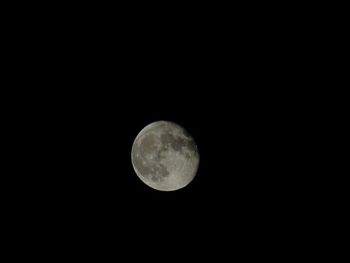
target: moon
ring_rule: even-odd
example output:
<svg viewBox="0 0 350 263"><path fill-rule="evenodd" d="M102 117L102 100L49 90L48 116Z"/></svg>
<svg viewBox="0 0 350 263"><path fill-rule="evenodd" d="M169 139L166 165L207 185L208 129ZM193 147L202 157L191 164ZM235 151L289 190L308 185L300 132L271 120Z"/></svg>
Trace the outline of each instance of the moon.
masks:
<svg viewBox="0 0 350 263"><path fill-rule="evenodd" d="M188 185L193 179L198 171L199 161L199 154L197 146L192 136L182 127L174 122L166 121L156 121L143 128L136 137L132 146L131 157L133 167L137 175L145 184L154 189L162 191L172 191L180 189Z"/></svg>

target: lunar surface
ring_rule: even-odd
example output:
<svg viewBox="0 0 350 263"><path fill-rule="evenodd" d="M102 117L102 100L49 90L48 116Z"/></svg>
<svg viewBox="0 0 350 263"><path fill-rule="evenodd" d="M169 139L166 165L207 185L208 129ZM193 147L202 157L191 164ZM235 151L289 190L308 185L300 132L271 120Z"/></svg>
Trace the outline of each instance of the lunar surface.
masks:
<svg viewBox="0 0 350 263"><path fill-rule="evenodd" d="M197 173L199 162L199 155L196 144L192 136L188 134L186 130L177 124L172 122L164 121L157 121L146 126L137 136L132 147L131 156L133 167L138 177L147 185L157 190L164 191L172 191L177 190L186 186L191 182Z"/></svg>

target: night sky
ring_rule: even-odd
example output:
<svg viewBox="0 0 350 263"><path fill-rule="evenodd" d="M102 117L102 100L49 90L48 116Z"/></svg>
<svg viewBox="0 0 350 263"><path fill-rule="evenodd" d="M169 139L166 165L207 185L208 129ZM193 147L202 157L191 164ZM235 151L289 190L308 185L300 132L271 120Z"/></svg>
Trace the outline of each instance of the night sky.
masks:
<svg viewBox="0 0 350 263"><path fill-rule="evenodd" d="M220 235L232 239L234 244L247 250L252 239L261 244L273 236L278 239L280 228L293 232L294 212L300 200L303 179L300 170L296 170L298 136L302 131L295 126L298 105L293 104L297 87L293 71L294 63L288 63L298 52L283 45L284 37L259 27L260 23L246 22L233 29L229 26L211 27L209 22L202 27L173 25L157 29L132 22L111 31L115 27L86 27L66 25L66 32L61 24L53 24L40 30L27 32L25 38L28 44L26 50L18 49L23 75L15 80L22 83L31 83L30 87L16 94L16 102L22 107L12 108L17 115L15 133L22 160L16 180L16 190L22 194L13 196L19 207L20 214L37 225L64 236L87 240L101 238L110 245L121 236L136 237L130 244L143 246L155 244L162 247L171 239L181 238L186 249L193 243L200 242L203 249L209 247L208 242L218 242ZM189 131L197 143L200 155L200 163L197 176L186 188L172 192L160 192L148 187L136 176L131 163L131 149L133 141L143 127L157 120L166 120L178 123ZM121 234L127 228L129 235Z"/></svg>

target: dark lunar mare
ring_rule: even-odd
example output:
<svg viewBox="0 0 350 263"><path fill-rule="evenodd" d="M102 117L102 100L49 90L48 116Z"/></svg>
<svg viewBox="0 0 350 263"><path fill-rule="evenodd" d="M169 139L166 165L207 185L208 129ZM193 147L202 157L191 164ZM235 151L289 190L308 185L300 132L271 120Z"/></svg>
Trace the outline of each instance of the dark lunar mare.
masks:
<svg viewBox="0 0 350 263"><path fill-rule="evenodd" d="M178 152L182 152L184 147L187 147L189 150L194 152L195 154L196 152L196 146L193 140L189 137L185 138L187 137L174 136L173 134L169 133L165 133L161 135L162 146L163 145L169 145L173 150Z"/></svg>

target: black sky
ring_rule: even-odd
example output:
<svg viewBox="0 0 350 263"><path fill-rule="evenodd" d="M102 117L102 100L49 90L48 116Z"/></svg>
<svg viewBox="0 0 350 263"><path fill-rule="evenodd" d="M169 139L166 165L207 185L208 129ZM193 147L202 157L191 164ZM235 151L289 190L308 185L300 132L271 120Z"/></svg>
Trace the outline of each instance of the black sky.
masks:
<svg viewBox="0 0 350 263"><path fill-rule="evenodd" d="M37 224L69 235L73 232L83 236L109 234L116 237L126 229L138 236L138 242L147 242L153 238L159 240L170 231L171 237L188 239L188 243L204 241L206 235L240 237L235 243L245 244L252 236L260 242L272 232L284 227L295 216L292 212L299 197L294 191L296 185L302 185L301 173L292 165L299 159L294 150L300 131L293 124L299 109L293 104L297 88L295 71L298 66L297 52L286 35L287 25L279 27L235 18L233 24L193 23L191 27L186 24L164 25L158 21L148 25L125 20L121 23L108 16L105 23L92 22L87 27L81 20L68 24L56 23L30 27L22 26L23 34L17 48L23 74L14 81L32 87L16 92L15 98L21 107L12 109L18 116L16 133L22 157L26 157L18 169L26 172L16 178L21 194L13 197L19 204L21 213ZM189 186L178 191L167 193L155 191L142 183L133 171L130 157L132 143L139 131L148 124L160 120L168 120L180 124L190 132L197 142L201 158L198 174ZM21 41L28 43L21 49Z"/></svg>

